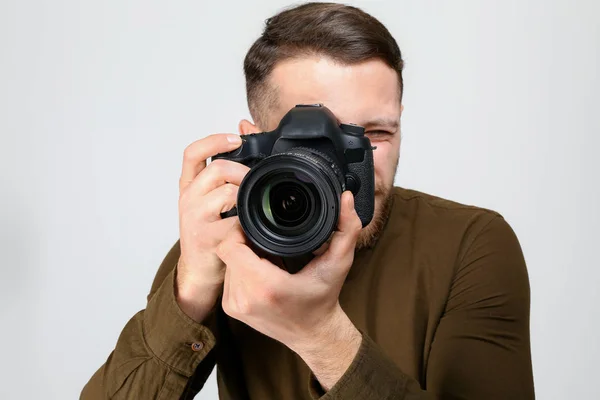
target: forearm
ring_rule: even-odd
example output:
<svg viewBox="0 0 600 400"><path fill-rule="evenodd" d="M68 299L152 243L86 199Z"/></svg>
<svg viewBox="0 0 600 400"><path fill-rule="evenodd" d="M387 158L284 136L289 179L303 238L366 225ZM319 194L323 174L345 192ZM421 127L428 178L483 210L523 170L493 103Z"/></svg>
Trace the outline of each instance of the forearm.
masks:
<svg viewBox="0 0 600 400"><path fill-rule="evenodd" d="M215 338L208 327L196 323L183 314L176 304L173 291L173 275L169 275L149 302L146 310L139 312L130 320L121 333L115 348L103 366L94 374L81 393L81 399L86 400L104 399L157 398L159 392L164 399L179 399L185 391L190 379L206 379L214 365L214 360L208 355L215 343Z"/></svg>
<svg viewBox="0 0 600 400"><path fill-rule="evenodd" d="M159 394L165 399L193 398L191 397L182 397L191 378L164 363L159 362L140 345L140 341L136 335L130 335L133 331L137 331L144 313L138 313L130 322L124 330L115 348L106 361L96 372L87 383L80 394L80 400L133 399L158 398ZM212 369L209 360L202 360L203 366ZM208 375L200 373L197 375Z"/></svg>

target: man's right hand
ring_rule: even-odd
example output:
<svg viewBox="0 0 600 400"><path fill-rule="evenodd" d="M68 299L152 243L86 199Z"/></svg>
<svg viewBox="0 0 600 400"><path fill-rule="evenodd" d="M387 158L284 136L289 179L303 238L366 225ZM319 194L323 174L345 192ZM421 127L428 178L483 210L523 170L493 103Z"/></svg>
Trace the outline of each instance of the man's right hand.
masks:
<svg viewBox="0 0 600 400"><path fill-rule="evenodd" d="M179 183L180 194L179 201L179 218L181 255L178 263L176 297L180 308L190 317L198 322L202 322L214 307L223 285L225 270L225 266L215 253L216 248L236 221L237 217L222 219L220 213L230 210L236 203L239 185L249 168L243 164L224 160L216 160L207 166L206 160L216 154L233 150L241 145L241 137L234 134L214 134L193 143L186 148L184 153L182 171Z"/></svg>

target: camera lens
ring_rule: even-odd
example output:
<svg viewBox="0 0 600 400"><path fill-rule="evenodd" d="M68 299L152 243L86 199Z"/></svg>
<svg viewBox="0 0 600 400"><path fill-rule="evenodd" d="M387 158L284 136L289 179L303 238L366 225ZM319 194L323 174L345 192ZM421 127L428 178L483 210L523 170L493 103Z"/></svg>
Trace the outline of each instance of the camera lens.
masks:
<svg viewBox="0 0 600 400"><path fill-rule="evenodd" d="M340 208L340 199L343 186L343 178L337 166L323 155L317 154L307 149L295 149L287 152L273 155L266 158L253 167L246 176L240 186L237 207L240 223L249 240L256 246L269 253L285 257L292 257L307 254L315 250L327 240L336 226Z"/></svg>
<svg viewBox="0 0 600 400"><path fill-rule="evenodd" d="M302 183L298 182L283 182L273 185L267 185L263 193L262 204L262 210L269 222L278 227L290 228L300 225L305 222L310 214L311 208L314 208L314 204L311 204L309 193Z"/></svg>

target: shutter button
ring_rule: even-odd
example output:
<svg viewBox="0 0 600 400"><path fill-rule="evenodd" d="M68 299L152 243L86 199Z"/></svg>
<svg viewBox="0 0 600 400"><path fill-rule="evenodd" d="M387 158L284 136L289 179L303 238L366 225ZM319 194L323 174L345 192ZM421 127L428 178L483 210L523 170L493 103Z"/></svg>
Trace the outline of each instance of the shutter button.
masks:
<svg viewBox="0 0 600 400"><path fill-rule="evenodd" d="M191 347L193 351L201 351L203 349L204 345L202 342L194 342L196 343L192 343Z"/></svg>

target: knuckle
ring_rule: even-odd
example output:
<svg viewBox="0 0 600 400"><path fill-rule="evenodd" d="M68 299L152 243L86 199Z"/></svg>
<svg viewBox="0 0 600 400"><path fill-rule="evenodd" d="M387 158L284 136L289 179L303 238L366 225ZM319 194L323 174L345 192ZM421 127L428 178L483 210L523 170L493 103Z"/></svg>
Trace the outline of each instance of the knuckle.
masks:
<svg viewBox="0 0 600 400"><path fill-rule="evenodd" d="M194 237L196 240L197 246L202 249L215 249L220 243L217 238L212 235L203 233L203 230L200 229L194 232Z"/></svg>
<svg viewBox="0 0 600 400"><path fill-rule="evenodd" d="M246 298L243 296L236 296L235 299L235 311L237 315L242 316L250 315L254 308L252 303Z"/></svg>
<svg viewBox="0 0 600 400"><path fill-rule="evenodd" d="M353 229L355 234L357 234L357 235L361 232L362 228L362 224L361 220L357 217L355 221Z"/></svg>
<svg viewBox="0 0 600 400"><path fill-rule="evenodd" d="M185 209L189 203L190 198L189 200L190 194L189 196L189 191L182 191L180 194L178 202L179 208L180 210Z"/></svg>
<svg viewBox="0 0 600 400"><path fill-rule="evenodd" d="M231 184L229 183L223 183L218 189L218 194L219 202L223 204L227 202L233 193L233 188Z"/></svg>
<svg viewBox="0 0 600 400"><path fill-rule="evenodd" d="M215 253L221 258L226 257L230 250L230 246L226 239L215 245ZM205 236L209 236L211 235L207 235Z"/></svg>
<svg viewBox="0 0 600 400"><path fill-rule="evenodd" d="M212 211L209 207L198 207L196 210L196 214L197 214L196 218L198 222L202 221L206 221L211 217L212 217L214 213ZM206 234L211 233L208 231L203 232Z"/></svg>
<svg viewBox="0 0 600 400"><path fill-rule="evenodd" d="M183 158L186 162L187 161L194 159L196 154L196 150L197 142L194 142L186 147L183 152Z"/></svg>
<svg viewBox="0 0 600 400"><path fill-rule="evenodd" d="M224 188L223 190L224 196L228 197L232 197L236 192L237 190L236 186L230 183L226 183Z"/></svg>
<svg viewBox="0 0 600 400"><path fill-rule="evenodd" d="M199 210L194 210L180 214L179 225L180 238L189 242L196 251L207 252L214 256L221 257L217 252L217 247L222 243L223 239L220 231L211 227L211 223L207 222L203 212Z"/></svg>
<svg viewBox="0 0 600 400"><path fill-rule="evenodd" d="M202 234L198 237L200 237L201 242L205 247L206 248L212 249L216 249L222 241L217 237L211 234Z"/></svg>
<svg viewBox="0 0 600 400"><path fill-rule="evenodd" d="M211 162L214 166L220 167L222 168L228 165L231 161L219 158Z"/></svg>
<svg viewBox="0 0 600 400"><path fill-rule="evenodd" d="M351 220L351 223L350 228L353 233L358 234L362 229L362 222L359 217L357 213L355 212Z"/></svg>
<svg viewBox="0 0 600 400"><path fill-rule="evenodd" d="M202 210L205 208L196 206L201 203L202 200L200 196L198 196L191 192L186 190L181 193L178 200L178 206L180 218L190 219L197 220L202 220Z"/></svg>
<svg viewBox="0 0 600 400"><path fill-rule="evenodd" d="M210 173L214 176L220 176L224 174L227 169L227 160L218 159L213 161L212 161L207 168L206 171L210 171Z"/></svg>
<svg viewBox="0 0 600 400"><path fill-rule="evenodd" d="M258 298L260 298L262 303L268 306L276 304L279 298L279 294L275 287L274 287L270 285L264 285L260 290L258 294Z"/></svg>
<svg viewBox="0 0 600 400"><path fill-rule="evenodd" d="M232 302L228 299L223 298L222 303L222 307L224 312L228 315L232 317L233 317L235 312L232 306Z"/></svg>
<svg viewBox="0 0 600 400"><path fill-rule="evenodd" d="M226 254L225 245L224 241L223 241L215 246L215 254L221 258Z"/></svg>
<svg viewBox="0 0 600 400"><path fill-rule="evenodd" d="M180 192L182 191L185 186L190 182L182 177L184 176L181 176L179 179L178 183L179 183Z"/></svg>
<svg viewBox="0 0 600 400"><path fill-rule="evenodd" d="M236 166L240 172L240 173L244 175L248 173L248 172L251 168L249 166L242 163L237 163L236 161Z"/></svg>

